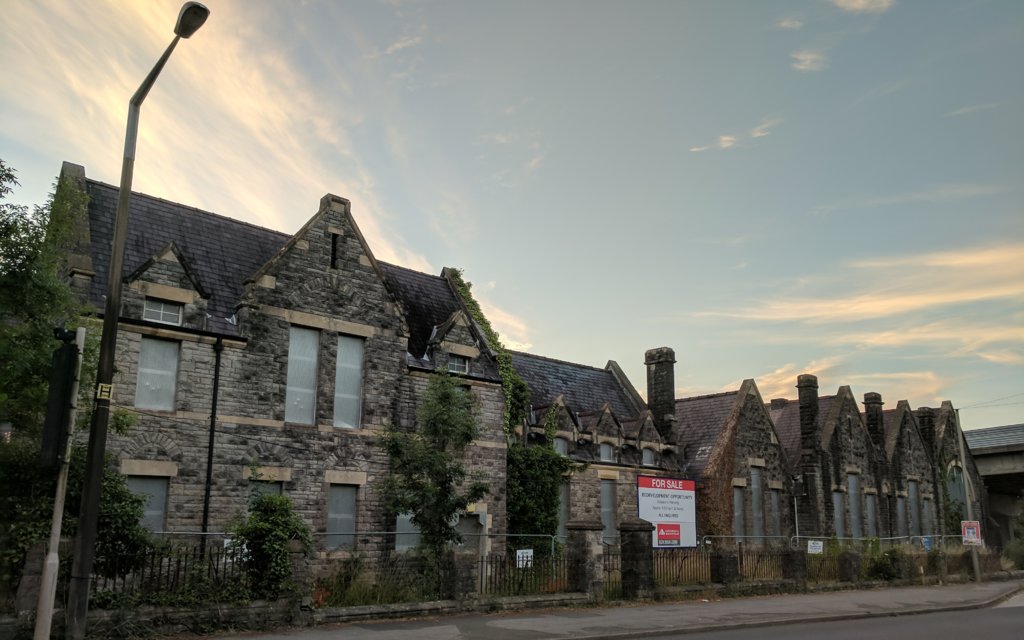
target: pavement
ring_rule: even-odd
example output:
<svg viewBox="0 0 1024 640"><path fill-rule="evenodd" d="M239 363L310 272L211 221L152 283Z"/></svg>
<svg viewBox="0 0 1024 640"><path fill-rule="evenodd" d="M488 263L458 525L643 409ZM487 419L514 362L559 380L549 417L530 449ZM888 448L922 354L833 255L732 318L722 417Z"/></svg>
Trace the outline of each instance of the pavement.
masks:
<svg viewBox="0 0 1024 640"><path fill-rule="evenodd" d="M315 628L236 636L275 640L393 640L525 640L529 639L614 640L808 622L817 622L973 609L1013 603L1021 599L1014 594L1024 589L1024 580L1011 581L839 591L819 593L702 600L668 603L539 610L341 624Z"/></svg>

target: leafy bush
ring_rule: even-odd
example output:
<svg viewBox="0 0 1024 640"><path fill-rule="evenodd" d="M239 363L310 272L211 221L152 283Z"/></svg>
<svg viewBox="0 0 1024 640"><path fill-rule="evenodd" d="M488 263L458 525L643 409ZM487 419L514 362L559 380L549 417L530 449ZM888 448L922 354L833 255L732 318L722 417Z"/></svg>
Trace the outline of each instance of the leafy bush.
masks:
<svg viewBox="0 0 1024 640"><path fill-rule="evenodd" d="M298 542L304 552L308 553L312 544L312 537L309 528L295 512L291 500L286 496L265 494L254 496L250 501L248 514L239 517L231 528L234 548L241 558L249 581L251 597L259 599L275 599L287 590L292 571L289 548L291 540Z"/></svg>
<svg viewBox="0 0 1024 640"><path fill-rule="evenodd" d="M901 578L904 574L905 557L903 551L900 547L893 547L875 556L871 557L867 564L866 577L873 579L877 579L891 581Z"/></svg>
<svg viewBox="0 0 1024 640"><path fill-rule="evenodd" d="M1019 569L1024 569L1024 539L1018 538L1008 543L1004 548L1003 555L1009 560Z"/></svg>

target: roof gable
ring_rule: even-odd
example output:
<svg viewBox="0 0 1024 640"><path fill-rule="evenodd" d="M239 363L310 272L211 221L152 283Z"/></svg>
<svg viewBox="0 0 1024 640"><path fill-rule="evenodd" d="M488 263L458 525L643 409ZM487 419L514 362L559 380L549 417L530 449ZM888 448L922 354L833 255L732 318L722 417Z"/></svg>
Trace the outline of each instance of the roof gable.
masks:
<svg viewBox="0 0 1024 640"><path fill-rule="evenodd" d="M152 256L125 278L126 283L142 279L145 273L158 263L172 261L178 264L182 272L191 284L193 289L203 298L209 298L209 293L202 285L196 272L175 242L171 240L169 244Z"/></svg>

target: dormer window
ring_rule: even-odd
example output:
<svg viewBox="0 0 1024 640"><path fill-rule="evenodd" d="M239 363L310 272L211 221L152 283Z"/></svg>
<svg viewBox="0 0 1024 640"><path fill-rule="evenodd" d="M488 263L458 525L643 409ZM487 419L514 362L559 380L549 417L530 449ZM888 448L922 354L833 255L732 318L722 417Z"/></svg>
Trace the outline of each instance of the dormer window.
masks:
<svg viewBox="0 0 1024 640"><path fill-rule="evenodd" d="M608 443L600 443L600 460L607 462L615 462L614 449L612 444Z"/></svg>
<svg viewBox="0 0 1024 640"><path fill-rule="evenodd" d="M642 466L655 466L655 453L653 449L649 448L644 448L642 451Z"/></svg>
<svg viewBox="0 0 1024 640"><path fill-rule="evenodd" d="M469 360L467 357L451 354L448 360L448 370L450 373L461 374L468 374L469 370Z"/></svg>
<svg viewBox="0 0 1024 640"><path fill-rule="evenodd" d="M568 440L559 436L554 439L554 448L557 453L563 456L568 456Z"/></svg>
<svg viewBox="0 0 1024 640"><path fill-rule="evenodd" d="M182 322L182 315L183 305L179 303L168 302L147 298L145 301L142 319L160 323L180 326Z"/></svg>

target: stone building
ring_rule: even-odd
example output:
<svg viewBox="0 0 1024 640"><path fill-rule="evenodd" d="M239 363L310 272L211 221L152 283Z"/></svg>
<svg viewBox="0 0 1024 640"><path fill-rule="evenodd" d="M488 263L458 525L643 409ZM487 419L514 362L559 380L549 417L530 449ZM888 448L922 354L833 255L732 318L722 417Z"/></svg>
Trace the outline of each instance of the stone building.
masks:
<svg viewBox="0 0 1024 640"><path fill-rule="evenodd" d="M983 523L983 536L990 520L984 483L959 423L957 412L950 401L943 401L938 409L922 407L915 412L919 423L923 440L933 462L932 470L940 506L940 519L946 535L956 535L960 533L958 521L967 518L966 501L970 495L973 519Z"/></svg>
<svg viewBox="0 0 1024 640"><path fill-rule="evenodd" d="M869 432L877 449L883 456L885 471L882 495L886 502L883 509L888 537L933 536L939 533L940 500L936 493L932 458L920 433L916 417L906 400L898 401L896 409L884 410L881 395L877 393L866 393L864 397L865 417Z"/></svg>
<svg viewBox="0 0 1024 640"><path fill-rule="evenodd" d="M674 352L667 347L647 351L648 389L652 412L662 417L662 429L667 439L680 453L683 469L688 477L698 480L697 509L698 530L702 536L727 537L749 544L784 544L792 533L790 501L790 477L787 459L754 380L744 380L736 391L676 399L674 385Z"/></svg>
<svg viewBox="0 0 1024 640"><path fill-rule="evenodd" d="M459 524L467 534L505 530L506 441L502 425L503 400L496 359L450 284L448 272L427 275L376 260L354 221L348 200L327 194L312 217L292 236L137 193L131 204L125 260L125 285L119 322L113 404L135 414L139 420L126 436L112 434L108 442L132 488L150 496L145 521L154 531L222 531L253 490L288 494L314 532L322 555L344 551L360 540L381 548L414 544L416 534L401 515L386 512L379 494L379 480L389 472L389 460L375 441L386 427L414 428L416 409L432 372L449 371L479 400L483 432L467 456L468 470L488 477L491 491ZM78 248L68 261L74 289L102 310L118 189L85 177L84 168L66 163L62 174L77 178L89 196L88 219L79 222ZM401 537L374 534L399 530Z"/></svg>
<svg viewBox="0 0 1024 640"><path fill-rule="evenodd" d="M817 376L806 374L797 377L798 400L772 399L770 403L770 415L789 460L795 480L794 487L797 530L800 536L833 537L840 539L857 539L882 535L886 516L884 510L890 487L885 483L883 459L870 437L850 388L842 385L835 396L819 396Z"/></svg>
<svg viewBox="0 0 1024 640"><path fill-rule="evenodd" d="M587 466L575 473L564 487L561 499L560 534L564 536L564 524L571 520L602 521L604 528L603 539L607 544L618 540L618 523L624 518L637 513L637 475L670 475L679 469L674 449L665 443L642 399L614 361L609 361L603 369L517 352L512 354L513 367L529 388L530 406L526 424L520 426L518 432L529 443L546 443L546 433L554 433L554 449Z"/></svg>

